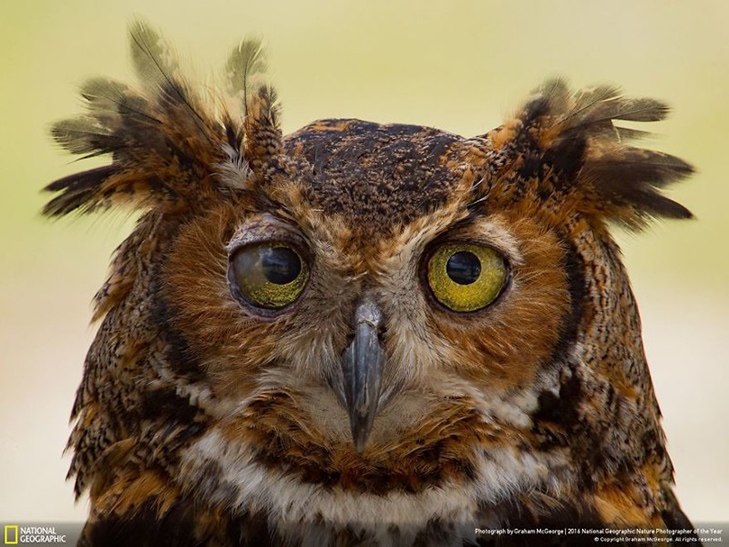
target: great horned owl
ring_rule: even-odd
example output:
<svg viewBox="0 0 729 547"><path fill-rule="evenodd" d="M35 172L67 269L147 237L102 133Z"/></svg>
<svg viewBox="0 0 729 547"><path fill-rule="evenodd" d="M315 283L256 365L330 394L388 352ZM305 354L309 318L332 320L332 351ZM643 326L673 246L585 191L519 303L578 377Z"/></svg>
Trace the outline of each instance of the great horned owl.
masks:
<svg viewBox="0 0 729 547"><path fill-rule="evenodd" d="M626 144L643 132L618 126L614 121L651 122L666 116L666 105L651 99L628 99L607 85L573 92L560 80L548 81L502 126L470 139L428 127L336 119L317 121L284 138L274 90L262 81L264 62L258 42L244 41L229 58L225 94L192 87L157 34L141 22L131 30L132 56L139 80L136 87L96 78L82 87L87 114L55 124L52 134L66 150L84 156L111 155L111 163L54 181L47 189L58 193L44 209L52 217L124 206L142 213L134 230L114 254L110 277L94 299L100 328L88 355L73 411L72 465L76 494L90 493L91 510L81 543L96 545L468 545L493 541L477 532L517 526L691 527L672 491L672 468L644 353L638 311L609 224L638 230L653 218L690 218L690 211L659 193L664 186L693 172L681 159Z"/></svg>

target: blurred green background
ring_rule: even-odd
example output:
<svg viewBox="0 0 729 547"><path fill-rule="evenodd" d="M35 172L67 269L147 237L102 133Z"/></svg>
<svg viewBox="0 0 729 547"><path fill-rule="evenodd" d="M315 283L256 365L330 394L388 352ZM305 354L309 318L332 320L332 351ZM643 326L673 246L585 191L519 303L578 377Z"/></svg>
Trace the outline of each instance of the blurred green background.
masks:
<svg viewBox="0 0 729 547"><path fill-rule="evenodd" d="M726 329L729 324L729 266L725 131L729 124L729 39L725 36L729 5L723 1L682 2L671 0L582 2L433 1L305 2L290 0L251 1L71 0L3 1L0 7L0 265L0 432L0 520L71 520L84 518L86 503L73 504L71 485L63 481L69 459L60 457L68 432L67 419L94 327L89 327L91 297L104 280L109 254L129 231L131 219L123 214L48 222L37 214L47 196L38 194L44 184L82 168L52 144L47 134L50 122L81 112L77 86L87 77L102 75L130 79L125 27L138 14L157 25L204 77L221 67L230 49L246 34L264 36L270 55L271 73L284 104L283 126L287 133L319 117L355 117L377 121L431 125L465 135L480 134L495 126L546 76L565 75L577 86L606 82L620 84L630 95L661 97L675 108L670 120L651 128L659 134L647 144L684 157L698 167L698 175L670 193L696 213L698 221L662 223L639 235L618 234L642 312L646 347L674 463L679 497L692 520L703 521L729 518L729 456Z"/></svg>

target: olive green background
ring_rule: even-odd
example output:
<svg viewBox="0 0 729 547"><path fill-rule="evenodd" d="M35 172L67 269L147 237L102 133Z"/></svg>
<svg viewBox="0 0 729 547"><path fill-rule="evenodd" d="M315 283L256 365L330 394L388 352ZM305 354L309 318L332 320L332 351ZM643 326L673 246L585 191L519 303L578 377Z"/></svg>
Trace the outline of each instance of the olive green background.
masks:
<svg viewBox="0 0 729 547"><path fill-rule="evenodd" d="M0 520L70 520L83 518L86 502L74 506L70 484L63 481L69 458L61 456L68 430L67 419L94 327L89 327L91 297L104 280L109 254L129 230L133 216L125 212L50 222L37 214L46 198L38 192L47 182L105 160L76 164L46 136L50 122L79 113L78 83L94 75L130 78L126 39L126 24L138 14L158 25L197 69L198 78L205 82L243 35L262 35L269 47L273 78L284 104L283 124L287 133L319 117L355 117L379 121L431 125L469 136L495 127L545 76L564 75L577 85L607 82L621 84L628 93L663 98L675 108L670 119L651 128L659 134L646 144L682 156L697 166L699 174L670 193L696 213L697 221L659 223L640 235L618 233L642 312L646 347L676 472L678 494L689 516L697 522L729 518L729 456L726 329L729 323L727 181L726 176L729 81L729 40L726 36L729 3L718 1L635 0L551 2L463 1L413 2L385 0L351 2L251 1L178 1L4 0L0 6L0 503Z"/></svg>

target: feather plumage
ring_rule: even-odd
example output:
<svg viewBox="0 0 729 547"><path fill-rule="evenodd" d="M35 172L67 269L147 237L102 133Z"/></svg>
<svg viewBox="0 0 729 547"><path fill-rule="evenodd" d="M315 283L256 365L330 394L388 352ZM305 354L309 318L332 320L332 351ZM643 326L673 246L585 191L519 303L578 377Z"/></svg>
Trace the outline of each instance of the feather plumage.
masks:
<svg viewBox="0 0 729 547"><path fill-rule="evenodd" d="M248 104L249 98L262 83L262 78L265 74L268 65L261 39L250 38L242 41L229 57L226 66L227 81L231 95L241 97L244 115L248 115Z"/></svg>
<svg viewBox="0 0 729 547"><path fill-rule="evenodd" d="M101 321L73 408L71 476L78 494L90 493L91 512L81 545L105 544L119 538L140 544L212 545L470 545L491 539L474 535L475 527L690 527L672 491L672 469L642 346L638 313L619 251L605 224L616 220L638 228L650 217L689 217L688 210L660 194L666 186L692 173L690 165L673 156L625 144L646 133L616 126L615 121L660 121L669 110L661 101L625 98L616 87L602 86L574 92L560 79L547 81L513 118L485 135L469 139L433 128L347 119L319 120L284 138L276 91L262 81L266 62L258 40L241 42L226 64L227 91L238 104L209 105L181 73L168 45L147 25L137 21L131 28L132 58L139 81L133 86L95 78L82 86L86 114L54 125L52 135L64 149L81 156L110 155L110 164L62 178L45 188L56 194L43 211L52 217L124 205L147 211L113 257L110 277L96 295L94 318ZM301 283L287 306L263 310L245 284L269 277L236 272L241 254L264 249L297 261ZM436 295L434 255L452 252L444 267L455 299L462 285L447 269L472 255L480 263L468 275L490 268L502 286L483 307L460 313ZM371 405L350 405L359 384ZM375 417L362 441L360 413Z"/></svg>
<svg viewBox="0 0 729 547"><path fill-rule="evenodd" d="M661 194L661 189L692 174L694 169L686 162L670 155L626 145L627 141L648 136L644 131L617 127L614 121L652 122L664 119L670 109L663 103L652 99L627 99L617 87L599 86L571 92L563 80L550 80L538 89L513 122L489 134L490 138L505 150L505 154L521 166L525 158L529 169L520 166L511 176L517 185L519 177L528 179L533 176L540 176L544 169L556 169L556 173L537 183L543 186L542 194L555 200L573 196L561 205L565 212L568 207L601 221L615 221L638 230L651 218L691 218L690 210Z"/></svg>
<svg viewBox="0 0 729 547"><path fill-rule="evenodd" d="M51 130L52 136L65 149L85 158L110 154L113 158L110 166L66 177L47 187L48 191L64 193L47 205L46 213L55 216L73 211L86 212L121 204L144 208L156 205L174 210L192 206L219 191L229 191L226 184L218 185L220 165L230 166L222 171L236 170L246 177L248 159L243 159L244 120L236 119L229 111L217 112L204 103L180 73L179 65L170 47L155 30L142 21L135 21L130 28L131 56L139 84L135 87L102 78L89 79L80 89L87 111L85 115L56 123ZM255 97L257 119L249 133L249 140L266 139L272 134L280 141L274 90L260 81L267 64L260 41L250 40L241 43L228 60L229 91L241 95L245 105L250 93ZM232 160L229 152L231 148L237 152Z"/></svg>

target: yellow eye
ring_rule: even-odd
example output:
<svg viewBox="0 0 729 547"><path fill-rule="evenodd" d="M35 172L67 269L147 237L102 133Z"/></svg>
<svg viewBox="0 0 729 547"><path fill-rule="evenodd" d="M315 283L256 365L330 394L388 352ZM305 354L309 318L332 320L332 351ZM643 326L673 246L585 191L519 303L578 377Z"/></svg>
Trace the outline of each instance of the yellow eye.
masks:
<svg viewBox="0 0 729 547"><path fill-rule="evenodd" d="M240 249L231 257L229 272L229 281L235 296L240 296L253 305L273 310L281 309L295 302L303 290L309 277L308 265L294 248L285 243L264 244L247 246Z"/></svg>
<svg viewBox="0 0 729 547"><path fill-rule="evenodd" d="M508 278L508 269L505 259L496 251L491 248L479 245L455 242L442 245L431 255L427 265L427 280L434 296L442 304L455 312L473 312L485 307L496 299L504 288Z"/></svg>

